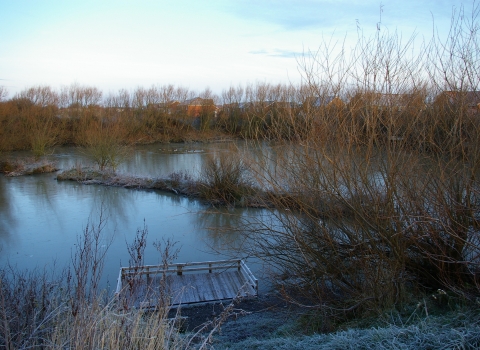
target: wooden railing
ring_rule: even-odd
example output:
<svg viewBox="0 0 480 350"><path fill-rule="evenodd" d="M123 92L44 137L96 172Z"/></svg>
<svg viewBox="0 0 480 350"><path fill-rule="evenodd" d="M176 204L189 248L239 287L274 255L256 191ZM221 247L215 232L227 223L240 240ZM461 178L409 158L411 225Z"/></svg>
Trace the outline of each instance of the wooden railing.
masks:
<svg viewBox="0 0 480 350"><path fill-rule="evenodd" d="M213 271L219 271L219 273L231 269L237 269L245 279L254 289L257 296L258 294L258 281L242 259L235 259L231 260L226 260L199 262L179 263L164 265L148 265L133 267L121 267L117 283L116 294L120 293L122 289L124 280L129 277L134 278L140 277L145 275L147 279L147 284L152 275L153 277L171 274L181 275L185 273L199 273L197 272L213 273Z"/></svg>

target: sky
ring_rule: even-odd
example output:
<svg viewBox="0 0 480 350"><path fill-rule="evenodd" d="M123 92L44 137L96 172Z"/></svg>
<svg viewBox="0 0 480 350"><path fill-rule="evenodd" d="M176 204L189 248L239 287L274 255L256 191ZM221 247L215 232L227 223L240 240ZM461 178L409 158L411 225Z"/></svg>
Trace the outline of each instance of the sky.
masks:
<svg viewBox="0 0 480 350"><path fill-rule="evenodd" d="M300 80L299 59L309 52L317 50L323 39L344 42L348 46L355 46L359 27L367 37L373 34L379 22L384 30L398 31L407 38L415 32L419 38L431 38L434 25L442 33L448 29L453 8L463 5L471 9L473 0L196 0L80 0L0 0L0 85L6 88L10 97L30 87L47 85L55 89L75 84L97 87L105 93L116 92L120 89L132 90L136 88L171 84L199 92L209 88L213 93L220 94L224 89L258 83L282 84L295 83Z"/></svg>

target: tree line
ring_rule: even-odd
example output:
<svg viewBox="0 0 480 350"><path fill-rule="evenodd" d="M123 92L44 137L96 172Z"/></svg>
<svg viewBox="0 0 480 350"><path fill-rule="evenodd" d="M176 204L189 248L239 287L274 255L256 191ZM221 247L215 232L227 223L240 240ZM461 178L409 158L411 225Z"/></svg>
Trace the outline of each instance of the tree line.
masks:
<svg viewBox="0 0 480 350"><path fill-rule="evenodd" d="M392 85L384 89L355 88L334 90L333 81L329 83L323 81L298 85L276 85L261 83L227 88L219 97L207 89L199 95L203 105L197 106L195 115L189 112L188 103L197 95L188 89L171 85L151 87L147 89L140 87L132 91L121 89L118 93L105 95L96 87L73 84L57 91L48 86L39 86L28 88L7 99L6 89L2 88L0 107L0 150L31 150L37 155L41 155L54 145L73 145L86 146L91 138L101 137L105 134L114 135L117 143L130 144L161 142L180 142L218 137L298 141L314 137L325 139L340 138L356 144L387 145L393 143L402 143L410 147L437 152L444 151L450 142L471 143L479 126L480 114L480 94L473 86L463 87L450 86L446 89L428 87L425 83L412 80L403 90Z"/></svg>

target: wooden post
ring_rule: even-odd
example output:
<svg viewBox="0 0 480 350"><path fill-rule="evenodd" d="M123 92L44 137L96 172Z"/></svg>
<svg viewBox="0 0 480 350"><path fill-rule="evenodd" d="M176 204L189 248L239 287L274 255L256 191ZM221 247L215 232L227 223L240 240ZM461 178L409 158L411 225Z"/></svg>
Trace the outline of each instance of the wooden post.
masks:
<svg viewBox="0 0 480 350"><path fill-rule="evenodd" d="M147 287L149 286L150 282L150 268L148 267L146 267L146 273Z"/></svg>
<svg viewBox="0 0 480 350"><path fill-rule="evenodd" d="M182 264L178 264L177 267L177 275L182 275L182 269L183 265Z"/></svg>
<svg viewBox="0 0 480 350"><path fill-rule="evenodd" d="M212 265L213 264L209 263L209 273L212 273Z"/></svg>
<svg viewBox="0 0 480 350"><path fill-rule="evenodd" d="M241 267L241 260L238 260L237 263L237 268L240 273Z"/></svg>

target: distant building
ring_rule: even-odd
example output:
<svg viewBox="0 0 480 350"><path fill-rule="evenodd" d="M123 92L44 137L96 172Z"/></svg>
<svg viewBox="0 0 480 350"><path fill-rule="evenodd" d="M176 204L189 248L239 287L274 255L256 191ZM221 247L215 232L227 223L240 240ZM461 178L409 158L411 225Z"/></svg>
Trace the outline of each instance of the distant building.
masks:
<svg viewBox="0 0 480 350"><path fill-rule="evenodd" d="M390 113L407 112L417 112L425 109L426 105L424 94L420 93L388 93L366 92L364 93L357 93L349 100L349 108L352 110L356 110L364 108L380 112L387 111Z"/></svg>
<svg viewBox="0 0 480 350"><path fill-rule="evenodd" d="M421 110L425 108L425 98L422 94L418 93L407 93L391 94L379 93L374 95L373 105L382 109L394 109L398 111L402 111L406 110L417 111Z"/></svg>
<svg viewBox="0 0 480 350"><path fill-rule="evenodd" d="M448 103L448 106L457 108L461 108L466 110L467 114L472 115L480 113L480 91L445 91L436 97L434 104L438 107L441 106L443 109Z"/></svg>
<svg viewBox="0 0 480 350"><path fill-rule="evenodd" d="M338 107L342 107L344 106L344 102L338 97L333 95L328 95L326 96L314 97L310 97L305 100L304 105L307 104L311 107L331 107L333 106Z"/></svg>
<svg viewBox="0 0 480 350"><path fill-rule="evenodd" d="M203 113L210 113L208 112L215 113L216 111L216 107L213 99L206 99L199 97L195 97L197 98L190 99L180 103L176 106L176 110L184 112L187 116L194 117L199 117Z"/></svg>

